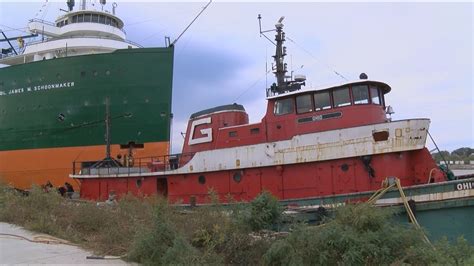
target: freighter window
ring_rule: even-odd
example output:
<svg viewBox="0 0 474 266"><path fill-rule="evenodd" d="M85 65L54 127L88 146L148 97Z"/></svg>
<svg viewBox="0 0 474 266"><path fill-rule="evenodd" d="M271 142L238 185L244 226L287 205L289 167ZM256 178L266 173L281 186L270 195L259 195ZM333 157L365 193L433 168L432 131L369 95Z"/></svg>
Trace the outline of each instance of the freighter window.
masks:
<svg viewBox="0 0 474 266"><path fill-rule="evenodd" d="M110 25L111 23L111 18L110 17L106 17L106 25Z"/></svg>
<svg viewBox="0 0 474 266"><path fill-rule="evenodd" d="M77 15L76 15L72 17L72 23L77 23Z"/></svg>
<svg viewBox="0 0 474 266"><path fill-rule="evenodd" d="M286 114L293 113L294 109L294 107L293 98L288 98L286 99L278 100L275 102L274 113L277 115L282 115Z"/></svg>
<svg viewBox="0 0 474 266"><path fill-rule="evenodd" d="M330 109L331 107L330 96L329 92L319 92L314 94L315 108L316 111L324 110L326 109Z"/></svg>
<svg viewBox="0 0 474 266"><path fill-rule="evenodd" d="M335 107L339 107L351 105L350 97L348 88L340 88L338 89L333 90L334 104Z"/></svg>
<svg viewBox="0 0 474 266"><path fill-rule="evenodd" d="M309 95L303 95L296 97L297 114L298 113L305 113L313 111L311 96L311 95L307 94Z"/></svg>
<svg viewBox="0 0 474 266"><path fill-rule="evenodd" d="M370 89L371 99L373 104L375 104L380 105L381 101L380 100L379 93L377 87L373 86L371 86Z"/></svg>
<svg viewBox="0 0 474 266"><path fill-rule="evenodd" d="M358 86L353 86L352 88L352 92L353 96L354 104L368 104L369 102L369 97L368 86L364 85L360 85Z"/></svg>
<svg viewBox="0 0 474 266"><path fill-rule="evenodd" d="M78 17L77 21L79 22L83 22L84 16L85 15L82 14L78 15Z"/></svg>
<svg viewBox="0 0 474 266"><path fill-rule="evenodd" d="M91 22L91 14L84 14L84 22Z"/></svg>
<svg viewBox="0 0 474 266"><path fill-rule="evenodd" d="M92 14L92 22L93 22L97 23L98 21L98 14Z"/></svg>
<svg viewBox="0 0 474 266"><path fill-rule="evenodd" d="M101 24L105 24L105 18L102 14L101 16L100 14L99 21Z"/></svg>

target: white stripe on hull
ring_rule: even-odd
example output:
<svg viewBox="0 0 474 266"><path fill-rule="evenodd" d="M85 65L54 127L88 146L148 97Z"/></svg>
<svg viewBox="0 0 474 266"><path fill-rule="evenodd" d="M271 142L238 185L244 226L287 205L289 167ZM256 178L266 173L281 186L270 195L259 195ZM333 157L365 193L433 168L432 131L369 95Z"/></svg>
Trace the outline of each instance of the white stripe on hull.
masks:
<svg viewBox="0 0 474 266"><path fill-rule="evenodd" d="M430 121L426 119L414 119L390 122L364 126L327 131L294 136L292 139L288 140L251 145L198 152L193 157L187 164L175 170L136 174L125 174L107 175L107 177L154 176L208 172L271 166L331 160L369 155L424 149ZM384 141L374 141L373 132L388 131L388 139ZM74 178L96 178L102 175L70 175Z"/></svg>

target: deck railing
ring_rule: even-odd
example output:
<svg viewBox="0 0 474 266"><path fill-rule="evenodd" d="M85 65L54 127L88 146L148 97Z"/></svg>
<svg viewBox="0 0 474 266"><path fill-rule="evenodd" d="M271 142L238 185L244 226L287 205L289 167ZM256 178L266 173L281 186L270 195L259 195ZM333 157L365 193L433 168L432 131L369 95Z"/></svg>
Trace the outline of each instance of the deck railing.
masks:
<svg viewBox="0 0 474 266"><path fill-rule="evenodd" d="M109 160L113 163L109 163L105 160L97 161L74 161L72 167L72 175L97 175L101 176L108 175L123 175L127 176L146 173L157 172L165 172L175 170L183 166L192 159L195 153L190 153L188 154L176 154L159 156L134 158L134 157L125 156L122 158Z"/></svg>

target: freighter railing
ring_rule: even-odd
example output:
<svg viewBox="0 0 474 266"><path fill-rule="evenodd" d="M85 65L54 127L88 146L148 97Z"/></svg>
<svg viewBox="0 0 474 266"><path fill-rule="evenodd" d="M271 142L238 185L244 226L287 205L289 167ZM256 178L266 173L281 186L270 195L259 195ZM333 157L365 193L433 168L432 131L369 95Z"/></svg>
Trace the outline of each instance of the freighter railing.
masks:
<svg viewBox="0 0 474 266"><path fill-rule="evenodd" d="M117 38L109 38L97 36L79 36L81 37L75 36L70 36L68 37L59 37L51 38L43 40L39 40L30 42L29 41L27 45L33 45L41 43L44 43L52 41L61 40L75 39L80 38L101 39L112 40L123 42L136 46L140 48L143 48L143 46L139 44L129 40L125 40Z"/></svg>
<svg viewBox="0 0 474 266"><path fill-rule="evenodd" d="M101 164L106 166L96 167L100 161L74 161L72 164L72 175L124 175L133 175L154 172L165 172L177 169L181 167L191 160L195 153L189 153L187 154L175 154L159 156L145 157L137 157L137 158L126 156L119 158L113 159L117 166L111 166L108 164Z"/></svg>

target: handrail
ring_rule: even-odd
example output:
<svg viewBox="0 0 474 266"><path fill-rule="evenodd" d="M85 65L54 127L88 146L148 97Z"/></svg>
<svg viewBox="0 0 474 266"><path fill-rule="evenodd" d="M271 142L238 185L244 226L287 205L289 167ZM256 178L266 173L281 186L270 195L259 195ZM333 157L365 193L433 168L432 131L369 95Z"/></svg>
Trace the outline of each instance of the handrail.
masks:
<svg viewBox="0 0 474 266"><path fill-rule="evenodd" d="M37 22L52 26L55 26L56 28L56 24L53 22L48 21L40 19L34 18L36 19L31 19L29 20L30 24L32 22Z"/></svg>
<svg viewBox="0 0 474 266"><path fill-rule="evenodd" d="M183 166L191 160L195 153L184 153L180 154L174 154L157 156L143 157L138 157L136 158L124 156L123 161L117 160L122 164L119 166L94 168L91 163L97 163L94 161L76 161L72 162L72 175L93 175L93 170L97 171L96 175L103 175L105 170L107 175L114 174L125 174L129 175L134 174L139 174L147 172L168 171L177 169ZM91 167L85 166L83 164L91 164Z"/></svg>
<svg viewBox="0 0 474 266"><path fill-rule="evenodd" d="M70 39L88 38L93 39L98 39L113 40L123 42L134 45L140 48L143 48L143 46L139 44L129 40L124 40L120 39L103 37L99 36L79 36L81 37L75 36L71 36L67 37L62 37L52 38L44 40L33 41L28 43L27 45L35 45L39 43L44 43L52 41Z"/></svg>
<svg viewBox="0 0 474 266"><path fill-rule="evenodd" d="M63 27L70 25L80 23L90 23L104 25L112 27L121 31L125 34L126 34L126 31L122 28L116 27L109 24L99 23L101 22L84 21L80 21L82 22L71 22L68 24L59 27ZM45 24L51 26L58 27L54 22L52 22L40 19L34 18L36 19L30 19L29 22L37 22Z"/></svg>

